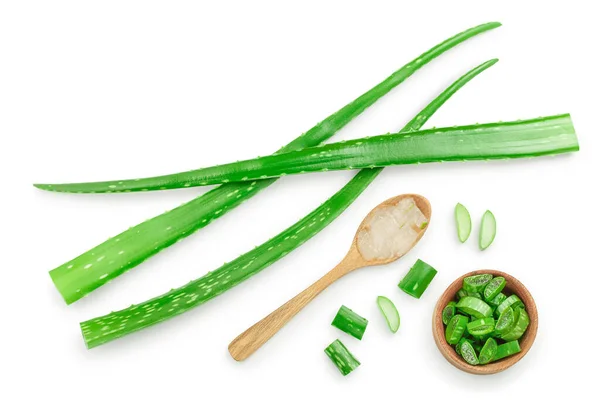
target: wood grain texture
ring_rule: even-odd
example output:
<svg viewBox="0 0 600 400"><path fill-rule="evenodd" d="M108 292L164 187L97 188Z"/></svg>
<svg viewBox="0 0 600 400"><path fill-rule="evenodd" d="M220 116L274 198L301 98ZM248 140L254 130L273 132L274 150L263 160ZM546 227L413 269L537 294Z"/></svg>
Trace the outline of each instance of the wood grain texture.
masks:
<svg viewBox="0 0 600 400"><path fill-rule="evenodd" d="M341 262L325 275L302 292L245 331L231 342L228 348L231 355L236 361L243 361L251 355L263 345L313 299L331 284L346 274L359 268L367 266L387 264L400 258L416 245L427 229L429 224L422 228L414 228L419 230L419 234L411 247L404 253L391 258L383 259L366 260L359 252L357 244L358 233L366 227L366 222L372 214L379 208L396 204L407 197L411 197L429 222L431 218L431 206L428 200L420 195L412 194L404 194L386 200L373 209L363 220L356 233L349 251Z"/></svg>
<svg viewBox="0 0 600 400"><path fill-rule="evenodd" d="M351 251L338 265L321 278L306 289L261 320L248 329L231 342L228 348L231 355L236 361L243 361L256 351L274 335L301 310L313 299L331 284L344 275L352 270L353 266L357 265L362 259L357 251Z"/></svg>
<svg viewBox="0 0 600 400"><path fill-rule="evenodd" d="M527 288L518 280L509 274L495 270L477 270L468 273L456 279L446 290L439 299L434 309L432 327L434 340L438 348L447 361L461 370L473 374L483 375L494 374L503 371L515 364L525 356L532 346L537 334L538 326L538 314L536 305L534 300ZM462 288L463 279L468 276L487 273L496 276L503 276L506 280L506 285L503 292L509 295L514 293L523 301L526 310L530 318L530 324L523 336L519 340L521 352L501 360L484 365L471 365L465 362L456 352L453 346L447 343L445 339L445 327L442 321L442 311L449 301L453 300L458 290Z"/></svg>

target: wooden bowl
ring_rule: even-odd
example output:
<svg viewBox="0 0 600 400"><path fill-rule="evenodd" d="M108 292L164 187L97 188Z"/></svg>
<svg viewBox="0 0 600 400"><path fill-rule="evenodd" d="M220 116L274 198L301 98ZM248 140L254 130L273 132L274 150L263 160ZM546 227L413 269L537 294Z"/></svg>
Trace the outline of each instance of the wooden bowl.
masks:
<svg viewBox="0 0 600 400"><path fill-rule="evenodd" d="M453 282L440 297L435 307L433 315L433 334L435 342L438 348L447 361L461 370L469 373L482 375L493 374L503 371L512 366L525 356L531 347L536 337L538 326L538 314L536 306L532 296L523 284L512 276L503 272L494 270L476 270L468 273L460 277ZM519 340L521 352L501 360L484 365L471 365L465 362L462 357L457 354L453 346L447 343L445 339L445 327L442 321L442 312L447 303L455 299L455 295L462 287L463 279L468 276L487 273L496 276L503 276L506 280L506 285L503 291L506 295L515 294L523 301L526 310L530 318L530 324L523 336Z"/></svg>

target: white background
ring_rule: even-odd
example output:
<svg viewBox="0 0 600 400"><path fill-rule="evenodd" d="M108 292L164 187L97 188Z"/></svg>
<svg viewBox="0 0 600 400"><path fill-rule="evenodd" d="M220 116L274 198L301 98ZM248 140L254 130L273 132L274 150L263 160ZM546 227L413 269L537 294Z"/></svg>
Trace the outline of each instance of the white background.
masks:
<svg viewBox="0 0 600 400"><path fill-rule="evenodd" d="M12 399L39 397L68 399L135 398L357 398L428 398L467 395L498 399L581 394L593 389L598 357L598 173L599 169L597 15L590 2L432 2L310 2L222 1L215 5L193 1L55 1L2 1L0 8L0 114L2 194L0 285L3 309L0 321L2 379L0 398ZM253 278L186 315L90 351L83 344L77 323L178 287L263 242L310 211L347 182L353 171L287 177L198 233L162 253L74 305L66 307L46 272L128 227L195 197L206 188L140 194L66 195L36 191L31 183L139 177L185 170L273 152L441 40L476 24L496 20L505 26L470 41L432 62L337 134L333 141L395 131L455 78L488 58L499 57L500 62L463 88L427 123L429 127L534 117L571 112L582 145L580 153L552 158L503 162L422 165L388 168L339 219L310 242ZM539 309L539 335L530 353L513 368L495 376L471 376L444 361L432 339L430 324L433 305L446 286L460 274L479 268L501 269L516 276L532 291ZM255 355L242 364L231 360L226 346L237 335L322 275L343 256L362 217L383 199L406 192L422 193L432 201L434 217L428 234L408 256L392 265L356 271L327 290ZM485 252L478 251L474 234L464 246L456 240L452 215L457 200L467 205L476 224L486 208L494 211L500 225L496 242ZM405 295L395 286L418 256L438 268L439 274L420 301ZM342 303L371 320L363 341L354 340L328 325ZM363 364L344 379L322 352L326 345L339 336ZM399 307L403 323L397 335L390 335L374 303L377 295L388 295Z"/></svg>

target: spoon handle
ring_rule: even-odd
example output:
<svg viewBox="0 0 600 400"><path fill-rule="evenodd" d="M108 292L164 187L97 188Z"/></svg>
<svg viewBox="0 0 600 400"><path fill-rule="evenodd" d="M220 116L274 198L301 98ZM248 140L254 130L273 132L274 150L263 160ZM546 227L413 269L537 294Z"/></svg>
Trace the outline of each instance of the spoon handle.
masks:
<svg viewBox="0 0 600 400"><path fill-rule="evenodd" d="M314 298L332 283L353 269L349 263L352 257L346 257L343 261L316 282L241 334L231 342L228 348L231 355L236 361L243 361L251 355L263 345Z"/></svg>

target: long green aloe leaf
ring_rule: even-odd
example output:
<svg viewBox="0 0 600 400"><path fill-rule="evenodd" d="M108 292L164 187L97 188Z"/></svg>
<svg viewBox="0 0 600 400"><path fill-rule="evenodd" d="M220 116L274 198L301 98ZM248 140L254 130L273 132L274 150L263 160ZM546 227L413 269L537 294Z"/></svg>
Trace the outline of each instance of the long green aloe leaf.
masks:
<svg viewBox="0 0 600 400"><path fill-rule="evenodd" d="M301 245L322 230L336 218L362 193L381 171L381 168L361 170L351 181L320 206L302 219L273 238L245 254L215 270L179 288L135 306L87 321L81 323L83 337L88 348L92 348L168 319L191 309L207 301L228 290L259 272ZM498 60L491 60L473 69L456 81L436 98L405 126L403 132L413 132L419 129L444 102L474 77L494 64Z"/></svg>
<svg viewBox="0 0 600 400"><path fill-rule="evenodd" d="M73 303L109 281L124 273L165 248L186 237L205 226L272 184L276 180L262 180L258 182L227 183L175 209L139 224L54 269L50 273L52 280L67 304ZM327 139L380 98L415 72L421 67L448 50L472 37L500 26L500 23L492 22L469 29L437 45L410 62L379 84L284 147L279 151L290 151L316 145ZM112 192L127 191L120 189L120 182L116 181L114 187L107 188ZM51 185L36 185L44 189L53 190Z"/></svg>
<svg viewBox="0 0 600 400"><path fill-rule="evenodd" d="M550 155L579 150L577 139L569 114L501 123L495 123L426 130L415 136L399 133L370 137L307 148L300 150L210 167L182 173L136 180L122 181L122 185L130 190L165 188L169 189L222 183L224 181L251 181L302 173L347 169L357 169L395 165L445 161L485 160ZM71 191L101 191L106 183L61 184L56 190Z"/></svg>

